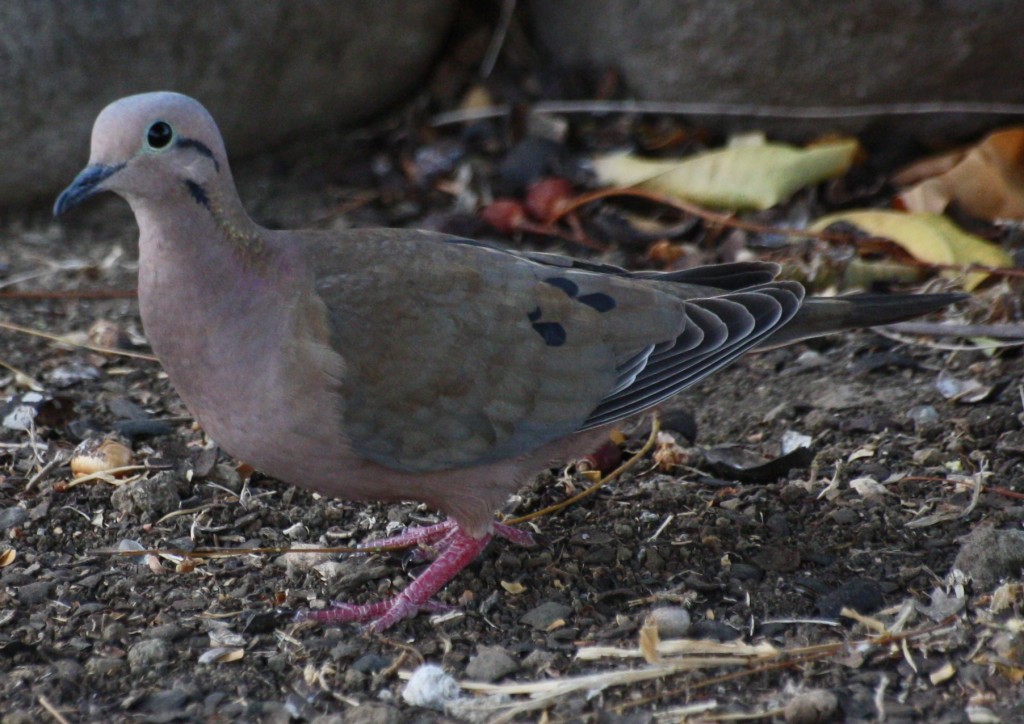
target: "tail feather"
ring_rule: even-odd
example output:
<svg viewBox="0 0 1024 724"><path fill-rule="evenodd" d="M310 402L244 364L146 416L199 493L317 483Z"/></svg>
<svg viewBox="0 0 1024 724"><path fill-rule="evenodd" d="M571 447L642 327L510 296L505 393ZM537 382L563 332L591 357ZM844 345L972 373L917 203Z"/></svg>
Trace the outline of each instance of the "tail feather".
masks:
<svg viewBox="0 0 1024 724"><path fill-rule="evenodd" d="M859 294L828 298L807 298L800 309L788 324L770 337L761 347L775 347L848 329L878 326L906 320L940 310L970 295L956 293L899 295Z"/></svg>

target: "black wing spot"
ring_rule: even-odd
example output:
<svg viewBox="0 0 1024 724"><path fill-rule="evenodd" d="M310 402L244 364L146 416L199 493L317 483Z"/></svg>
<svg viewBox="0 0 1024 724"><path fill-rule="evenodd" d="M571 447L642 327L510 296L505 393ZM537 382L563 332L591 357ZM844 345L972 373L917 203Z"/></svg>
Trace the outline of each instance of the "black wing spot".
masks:
<svg viewBox="0 0 1024 724"><path fill-rule="evenodd" d="M191 180L186 180L185 184L195 201L209 210L210 209L209 198L203 186Z"/></svg>
<svg viewBox="0 0 1024 724"><path fill-rule="evenodd" d="M563 326L556 322L535 322L532 326L535 331L541 336L547 346L557 347L562 345L566 342L567 335Z"/></svg>
<svg viewBox="0 0 1024 724"><path fill-rule="evenodd" d="M180 148L189 148L194 150L211 160L215 166L215 170L219 173L220 169L218 161L210 148L200 141L189 138L179 138L175 145Z"/></svg>
<svg viewBox="0 0 1024 724"><path fill-rule="evenodd" d="M537 322L540 318L542 314L541 308L538 306L532 311L527 314L528 320L531 322Z"/></svg>
<svg viewBox="0 0 1024 724"><path fill-rule="evenodd" d="M551 277L544 280L547 283L555 287L560 289L564 292L571 298L575 298L579 292L579 288L577 284L569 279L564 277Z"/></svg>
<svg viewBox="0 0 1024 724"><path fill-rule="evenodd" d="M577 301L591 307L602 314L615 308L617 304L614 298L607 294L598 292L585 295L578 297Z"/></svg>

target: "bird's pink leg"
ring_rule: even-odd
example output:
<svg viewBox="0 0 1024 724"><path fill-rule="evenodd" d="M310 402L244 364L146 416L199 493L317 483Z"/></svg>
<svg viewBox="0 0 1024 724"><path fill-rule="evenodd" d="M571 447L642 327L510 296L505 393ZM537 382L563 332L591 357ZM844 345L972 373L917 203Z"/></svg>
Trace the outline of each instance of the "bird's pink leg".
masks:
<svg viewBox="0 0 1024 724"><path fill-rule="evenodd" d="M452 532L458 526L454 521L447 520L434 525L409 528L397 535L363 542L357 547L362 548L391 547L407 547L419 545L436 543Z"/></svg>
<svg viewBox="0 0 1024 724"><path fill-rule="evenodd" d="M299 614L300 620L315 620L323 623L366 622L369 630L379 632L406 618L411 617L422 611L442 611L451 608L432 600L433 596L479 555L495 535L521 545L531 546L535 542L527 531L500 524L494 524L492 533L476 538L466 533L453 521L446 521L437 525L411 529L399 535L366 543L363 547L436 544L436 557L421 575L396 596L387 600L368 604L352 604L334 601L330 608L317 611L304 611Z"/></svg>

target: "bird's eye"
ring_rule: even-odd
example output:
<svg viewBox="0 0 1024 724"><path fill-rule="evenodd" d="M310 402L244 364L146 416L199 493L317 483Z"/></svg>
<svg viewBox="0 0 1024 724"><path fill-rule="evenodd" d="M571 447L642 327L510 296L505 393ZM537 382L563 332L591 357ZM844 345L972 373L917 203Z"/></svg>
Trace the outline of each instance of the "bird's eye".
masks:
<svg viewBox="0 0 1024 724"><path fill-rule="evenodd" d="M173 128L167 123L163 121L156 121L149 126L146 133L146 143L149 148L153 150L161 150L169 146L174 136Z"/></svg>

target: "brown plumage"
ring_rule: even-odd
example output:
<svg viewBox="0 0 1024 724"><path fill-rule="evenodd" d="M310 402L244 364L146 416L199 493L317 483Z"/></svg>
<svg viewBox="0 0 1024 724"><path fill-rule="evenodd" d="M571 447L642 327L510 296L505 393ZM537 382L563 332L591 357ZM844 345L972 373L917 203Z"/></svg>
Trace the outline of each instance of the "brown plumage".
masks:
<svg viewBox="0 0 1024 724"><path fill-rule="evenodd" d="M238 199L221 137L213 120L198 102L174 93L151 93L118 100L100 113L93 131L90 163L54 205L58 215L99 191L114 191L129 201L140 227L139 305L147 336L183 400L209 435L233 455L282 480L352 500L424 500L454 521L398 538L435 541L442 553L429 569L394 600L365 606L338 605L317 618L370 621L378 630L433 604L429 599L497 534L527 543L529 537L493 523L493 514L509 494L544 467L595 447L611 423L657 404L760 345L782 343L848 327L890 322L943 307L957 297L942 295L805 300L801 285L775 281L776 265L758 262L721 265L668 274L638 273L551 255L517 253L462 239L413 230L270 231L251 222Z"/></svg>

